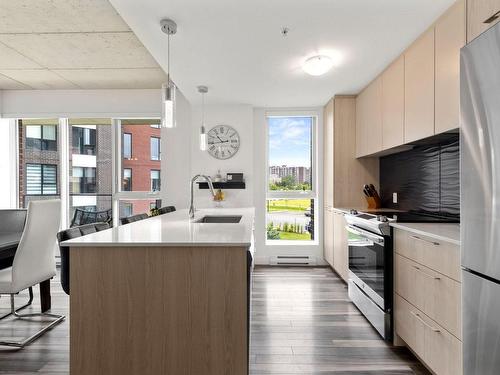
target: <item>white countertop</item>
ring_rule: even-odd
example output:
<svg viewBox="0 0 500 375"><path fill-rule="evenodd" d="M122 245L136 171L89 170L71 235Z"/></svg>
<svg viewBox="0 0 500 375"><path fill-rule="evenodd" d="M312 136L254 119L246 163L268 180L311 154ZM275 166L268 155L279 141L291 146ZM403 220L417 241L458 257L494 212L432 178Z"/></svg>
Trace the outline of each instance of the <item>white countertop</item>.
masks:
<svg viewBox="0 0 500 375"><path fill-rule="evenodd" d="M405 230L417 234L439 240L455 244L460 246L460 224L456 223L399 223L391 223L390 225L395 228Z"/></svg>
<svg viewBox="0 0 500 375"><path fill-rule="evenodd" d="M189 218L187 209L177 211L109 229L63 242L62 245L83 247L108 246L240 246L247 247L251 246L254 221L254 208L218 208L214 209L197 209L194 220ZM240 223L195 223L205 215L242 215Z"/></svg>

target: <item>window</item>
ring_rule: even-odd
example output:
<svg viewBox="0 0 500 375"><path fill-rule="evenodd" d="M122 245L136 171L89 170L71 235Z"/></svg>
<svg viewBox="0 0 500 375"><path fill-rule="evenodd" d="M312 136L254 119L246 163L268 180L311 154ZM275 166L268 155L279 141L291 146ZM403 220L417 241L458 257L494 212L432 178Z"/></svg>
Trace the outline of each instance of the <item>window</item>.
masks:
<svg viewBox="0 0 500 375"><path fill-rule="evenodd" d="M160 138L155 137L151 137L151 160L157 160L155 161L161 160L160 140Z"/></svg>
<svg viewBox="0 0 500 375"><path fill-rule="evenodd" d="M68 134L69 158L67 167L70 199L69 200L68 220L71 224L76 208L85 211L102 212L112 209L112 128L110 119L102 118L69 118L68 123Z"/></svg>
<svg viewBox="0 0 500 375"><path fill-rule="evenodd" d="M124 133L123 136L123 158L128 160L132 159L132 134L126 133Z"/></svg>
<svg viewBox="0 0 500 375"><path fill-rule="evenodd" d="M128 168L124 168L123 171L122 191L132 191L132 169Z"/></svg>
<svg viewBox="0 0 500 375"><path fill-rule="evenodd" d="M315 189L314 171L316 146L314 138L316 123L316 116L271 116L267 118L268 130L268 172L266 209L267 215L267 240L271 243L278 241L312 241L315 237L314 223L316 219L314 206L317 200Z"/></svg>
<svg viewBox="0 0 500 375"><path fill-rule="evenodd" d="M25 129L26 135L26 148L36 150L57 151L57 130L56 125L26 125Z"/></svg>
<svg viewBox="0 0 500 375"><path fill-rule="evenodd" d="M150 127L152 128L159 129L161 128L161 124L151 124Z"/></svg>
<svg viewBox="0 0 500 375"><path fill-rule="evenodd" d="M88 155L96 155L96 132L97 134L96 126L86 126L72 125L72 148L73 154Z"/></svg>
<svg viewBox="0 0 500 375"><path fill-rule="evenodd" d="M145 213L149 215L152 207L158 207L156 200L148 199L128 199L124 200L119 200L119 212L120 214L119 219L130 216Z"/></svg>
<svg viewBox="0 0 500 375"><path fill-rule="evenodd" d="M57 165L37 164L26 164L26 195L57 195Z"/></svg>
<svg viewBox="0 0 500 375"><path fill-rule="evenodd" d="M151 184L151 191L160 191L160 171L158 170L151 170L150 174Z"/></svg>
<svg viewBox="0 0 500 375"><path fill-rule="evenodd" d="M96 168L88 167L73 167L72 172L72 193L77 194L83 194L96 193Z"/></svg>

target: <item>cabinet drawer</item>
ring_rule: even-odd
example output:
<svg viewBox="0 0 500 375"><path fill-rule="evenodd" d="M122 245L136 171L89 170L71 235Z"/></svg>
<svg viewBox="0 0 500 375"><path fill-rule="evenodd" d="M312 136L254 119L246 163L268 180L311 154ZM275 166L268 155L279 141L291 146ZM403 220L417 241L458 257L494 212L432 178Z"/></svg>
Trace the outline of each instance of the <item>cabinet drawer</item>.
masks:
<svg viewBox="0 0 500 375"><path fill-rule="evenodd" d="M462 374L462 343L442 327L421 311L406 301L399 295L395 293L395 310L396 332L407 344L425 363L430 369L438 375L458 375Z"/></svg>
<svg viewBox="0 0 500 375"><path fill-rule="evenodd" d="M461 339L461 284L456 281L417 263L396 253L395 262L395 288L396 292L437 322L458 338Z"/></svg>
<svg viewBox="0 0 500 375"><path fill-rule="evenodd" d="M460 251L459 246L443 241L434 239L424 236L411 233L407 231L397 229L395 232L394 248L395 252L419 263L424 265L429 268L445 275L457 281L461 282L460 261Z"/></svg>

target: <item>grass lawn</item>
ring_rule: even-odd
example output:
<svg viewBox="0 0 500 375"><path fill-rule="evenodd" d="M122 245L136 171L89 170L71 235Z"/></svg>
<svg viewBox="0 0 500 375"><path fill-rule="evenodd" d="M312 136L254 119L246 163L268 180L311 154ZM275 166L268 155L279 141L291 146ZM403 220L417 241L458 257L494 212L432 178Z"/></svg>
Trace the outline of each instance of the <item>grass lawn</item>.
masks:
<svg viewBox="0 0 500 375"><path fill-rule="evenodd" d="M268 212L283 211L297 211L301 212L306 210L311 204L311 199L281 199L279 200L272 200L268 201Z"/></svg>
<svg viewBox="0 0 500 375"><path fill-rule="evenodd" d="M309 232L303 233L302 234L296 233L284 232L280 231L279 233L280 237L280 240L289 240L302 241L311 240L311 236Z"/></svg>

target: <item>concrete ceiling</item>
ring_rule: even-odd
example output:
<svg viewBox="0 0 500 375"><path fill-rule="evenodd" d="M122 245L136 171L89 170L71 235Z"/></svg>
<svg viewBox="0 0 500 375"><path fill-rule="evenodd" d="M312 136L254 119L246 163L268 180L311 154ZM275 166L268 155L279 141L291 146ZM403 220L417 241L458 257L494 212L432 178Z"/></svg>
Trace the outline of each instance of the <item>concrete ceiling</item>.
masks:
<svg viewBox="0 0 500 375"><path fill-rule="evenodd" d="M159 88L167 78L155 60L107 0L0 0L0 89L90 89L113 88Z"/></svg>
<svg viewBox="0 0 500 375"><path fill-rule="evenodd" d="M156 59L166 69L165 36L160 30L158 21L167 16L178 23L178 34L172 37L172 78L191 102L199 101L196 85L204 84L209 87L207 102L230 102L251 104L256 106L289 107L322 105L334 94L357 93L455 1L452 0L223 0L110 0L115 8ZM302 71L301 64L306 58L319 53L339 55L340 59L338 66L322 77L310 77ZM286 38L282 37L280 31L283 25L291 30Z"/></svg>

